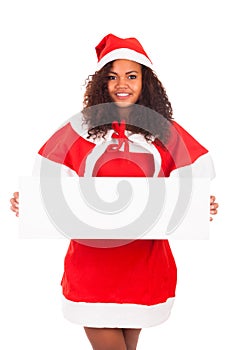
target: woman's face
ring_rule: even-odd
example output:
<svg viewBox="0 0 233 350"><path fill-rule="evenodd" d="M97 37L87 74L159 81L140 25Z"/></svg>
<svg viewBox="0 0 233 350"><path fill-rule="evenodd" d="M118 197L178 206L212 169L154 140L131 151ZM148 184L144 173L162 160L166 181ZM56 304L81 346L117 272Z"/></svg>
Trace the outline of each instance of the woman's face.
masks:
<svg viewBox="0 0 233 350"><path fill-rule="evenodd" d="M112 66L108 75L108 91L111 98L114 102L124 107L137 102L141 93L142 89L142 71L141 66L139 63L132 61L123 59L119 59L114 61Z"/></svg>

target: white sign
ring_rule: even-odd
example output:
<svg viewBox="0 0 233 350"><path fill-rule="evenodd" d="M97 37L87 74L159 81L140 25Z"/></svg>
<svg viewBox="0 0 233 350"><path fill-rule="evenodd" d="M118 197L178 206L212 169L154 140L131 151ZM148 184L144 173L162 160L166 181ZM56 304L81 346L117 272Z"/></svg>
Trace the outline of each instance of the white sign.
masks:
<svg viewBox="0 0 233 350"><path fill-rule="evenodd" d="M47 178L42 180L38 177L20 177L20 201L19 234L21 238L52 238L66 237L70 239L182 239L208 239L209 233L209 180L205 178L122 178L116 177L76 178Z"/></svg>

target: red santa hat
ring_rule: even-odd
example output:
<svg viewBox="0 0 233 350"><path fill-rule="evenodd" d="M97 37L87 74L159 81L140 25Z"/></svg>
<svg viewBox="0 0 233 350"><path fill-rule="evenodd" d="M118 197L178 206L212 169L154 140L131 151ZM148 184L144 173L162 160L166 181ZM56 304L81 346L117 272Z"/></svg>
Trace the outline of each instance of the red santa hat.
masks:
<svg viewBox="0 0 233 350"><path fill-rule="evenodd" d="M152 69L152 63L139 41L135 38L127 38L123 39L116 36L112 34L108 34L108 35L104 37L96 47L95 46L98 61L97 66L97 70L101 69L107 63L117 59L126 59L131 60L146 66Z"/></svg>

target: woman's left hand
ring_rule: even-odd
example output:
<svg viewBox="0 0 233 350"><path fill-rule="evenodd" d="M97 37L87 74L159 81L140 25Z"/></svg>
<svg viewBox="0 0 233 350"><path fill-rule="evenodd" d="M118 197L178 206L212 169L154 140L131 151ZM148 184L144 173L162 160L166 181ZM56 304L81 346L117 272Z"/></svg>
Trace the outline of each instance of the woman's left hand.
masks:
<svg viewBox="0 0 233 350"><path fill-rule="evenodd" d="M218 212L217 208L219 207L218 203L214 202L216 201L216 197L213 195L211 195L210 198L210 221L214 220L213 219L212 215L216 215Z"/></svg>

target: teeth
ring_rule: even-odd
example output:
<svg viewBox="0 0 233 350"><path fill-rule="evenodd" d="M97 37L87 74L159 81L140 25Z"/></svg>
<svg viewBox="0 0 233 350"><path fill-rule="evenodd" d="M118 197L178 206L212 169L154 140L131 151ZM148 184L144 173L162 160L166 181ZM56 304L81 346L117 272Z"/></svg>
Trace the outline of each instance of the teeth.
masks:
<svg viewBox="0 0 233 350"><path fill-rule="evenodd" d="M117 93L117 96L124 97L129 96L129 94L127 93Z"/></svg>

